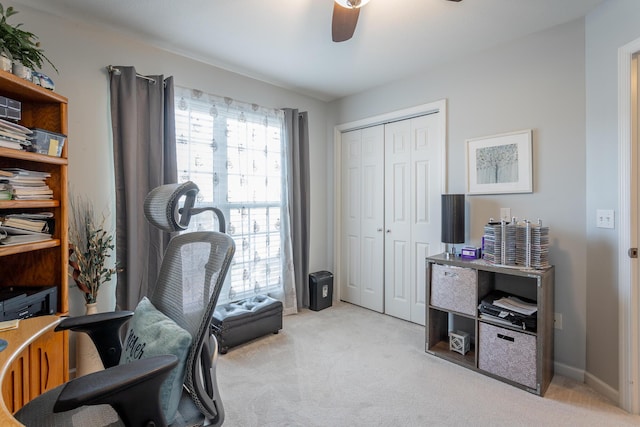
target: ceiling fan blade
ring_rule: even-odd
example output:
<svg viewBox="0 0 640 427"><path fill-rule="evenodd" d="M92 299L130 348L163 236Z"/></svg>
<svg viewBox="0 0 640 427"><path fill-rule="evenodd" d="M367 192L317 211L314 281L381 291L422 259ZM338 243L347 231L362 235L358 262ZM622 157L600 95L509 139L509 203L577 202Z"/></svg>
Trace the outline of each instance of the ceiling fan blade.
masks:
<svg viewBox="0 0 640 427"><path fill-rule="evenodd" d="M341 6L334 2L332 25L332 38L334 42L340 42L348 40L353 36L358 19L360 8L346 8Z"/></svg>

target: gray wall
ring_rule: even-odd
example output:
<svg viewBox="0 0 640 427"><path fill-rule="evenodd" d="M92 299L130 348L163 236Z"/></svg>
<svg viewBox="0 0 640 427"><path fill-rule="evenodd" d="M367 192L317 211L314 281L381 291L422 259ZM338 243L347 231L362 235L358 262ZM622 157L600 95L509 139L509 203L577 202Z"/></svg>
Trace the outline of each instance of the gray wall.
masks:
<svg viewBox="0 0 640 427"><path fill-rule="evenodd" d="M568 375L580 378L585 367L586 293L585 184L585 135L584 22L579 20L476 54L423 74L334 102L330 107L332 124L344 123L445 98L448 102L448 191L465 192L465 139L529 128L533 129L534 193L521 195L467 196L467 202L470 218L467 230L467 243L480 244L484 225L490 217L499 217L499 207L510 207L513 215L520 218L539 219L551 227L551 260L556 266L555 311L563 314L563 329L555 334L555 357L558 367Z"/></svg>
<svg viewBox="0 0 640 427"><path fill-rule="evenodd" d="M11 1L2 2L5 7L15 5L20 12L17 18L43 42L43 48L60 70L60 74L44 69L55 79L58 91L70 99L69 177L73 191L88 195L98 208L114 209L114 199L106 65L135 65L140 73L173 75L177 84L264 105L294 107L310 111L312 204L311 271L330 268L333 258L333 129L335 125L446 98L448 103L448 189L452 192L465 192L465 139L528 128L534 129L534 194L467 197L470 218L467 230L467 243L479 243L483 225L489 217L498 217L500 207L510 207L514 216L542 220L551 227L552 242L551 255L556 268L556 312L563 313L563 331L556 331L556 363L563 373L579 378L584 371L613 389L617 388L618 356L616 285L616 231L595 229L595 209L617 207L617 48L640 36L640 2L633 0L609 0L587 17L586 25L580 20L482 52L411 78L328 104L154 48L114 33L38 12ZM99 300L102 311L113 308L113 284L104 289ZM82 312L81 294L70 290L72 315Z"/></svg>
<svg viewBox="0 0 640 427"><path fill-rule="evenodd" d="M587 93L586 114L587 144L586 180L587 196L587 310L589 314L587 325L587 372L614 388L618 389L618 327L617 254L618 236L616 230L600 229L595 228L595 213L598 208L616 209L618 204L618 48L640 38L640 2L633 0L611 0L604 3L586 17L586 83Z"/></svg>

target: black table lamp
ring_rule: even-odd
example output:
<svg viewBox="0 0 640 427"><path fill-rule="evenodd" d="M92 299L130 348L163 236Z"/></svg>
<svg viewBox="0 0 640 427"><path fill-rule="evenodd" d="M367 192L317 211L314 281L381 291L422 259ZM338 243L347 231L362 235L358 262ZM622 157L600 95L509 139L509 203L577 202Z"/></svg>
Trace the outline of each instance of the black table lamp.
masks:
<svg viewBox="0 0 640 427"><path fill-rule="evenodd" d="M464 243L465 239L465 194L442 194L441 204L442 208L441 242L447 244L446 253L447 257L455 256L455 243ZM448 250L448 244L453 244L451 251Z"/></svg>

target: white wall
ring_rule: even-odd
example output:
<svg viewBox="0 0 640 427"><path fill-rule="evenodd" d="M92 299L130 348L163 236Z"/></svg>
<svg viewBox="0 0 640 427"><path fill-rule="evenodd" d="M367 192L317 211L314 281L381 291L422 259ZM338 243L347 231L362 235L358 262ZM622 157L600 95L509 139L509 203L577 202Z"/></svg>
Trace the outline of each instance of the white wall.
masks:
<svg viewBox="0 0 640 427"><path fill-rule="evenodd" d="M587 308L589 313L587 335L587 369L590 374L608 384L614 389L618 389L618 330L617 253L618 237L617 230L595 229L596 209L618 209L618 49L640 37L640 2L633 0L609 0L589 14L586 20L586 78L587 98L586 109L587 149L587 236L588 240L587 259Z"/></svg>
<svg viewBox="0 0 640 427"><path fill-rule="evenodd" d="M448 103L448 191L465 193L465 139L529 128L533 129L534 194L483 196L467 196L468 211L471 217L467 229L467 243L480 244L484 224L491 217L499 217L499 207L510 207L513 216L535 220L539 218L551 228L551 262L556 265L555 311L563 314L563 329L555 334L555 358L557 366L566 374L580 378L585 367L586 293L585 184L585 130L584 23L580 20L476 54L412 78L391 84L334 102L330 106L329 126L348 122L445 98Z"/></svg>
<svg viewBox="0 0 640 427"><path fill-rule="evenodd" d="M59 74L46 66L43 71L52 77L56 84L56 91L69 98L69 180L72 191L89 197L94 203L97 210L106 209L115 213L115 201L108 87L107 65L134 65L140 74L174 75L176 85L197 88L206 92L267 106L296 108L309 112L310 129L311 185L311 228L310 271L327 269L329 260L325 236L328 235L326 214L327 194L325 190L327 171L325 144L326 103L195 61L159 50L114 33L39 12L13 2L2 2L5 7L13 5L19 12L13 19L24 24L25 29L37 35L46 54L59 70ZM100 310L105 311L114 309L114 284L101 289L98 301ZM71 315L83 313L82 294L70 283Z"/></svg>

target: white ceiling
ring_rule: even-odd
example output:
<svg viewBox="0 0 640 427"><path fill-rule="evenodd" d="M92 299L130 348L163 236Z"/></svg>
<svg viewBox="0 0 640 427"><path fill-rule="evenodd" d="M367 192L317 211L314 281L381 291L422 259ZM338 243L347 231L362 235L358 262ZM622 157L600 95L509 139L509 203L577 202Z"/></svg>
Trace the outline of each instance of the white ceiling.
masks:
<svg viewBox="0 0 640 427"><path fill-rule="evenodd" d="M459 3L442 0L373 0L362 8L354 37L344 43L334 43L331 39L332 0L15 0L19 3L65 17L118 30L161 48L327 101L363 91L390 82L408 77L471 52L478 51L584 16L603 0L464 0Z"/></svg>

